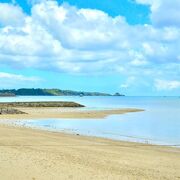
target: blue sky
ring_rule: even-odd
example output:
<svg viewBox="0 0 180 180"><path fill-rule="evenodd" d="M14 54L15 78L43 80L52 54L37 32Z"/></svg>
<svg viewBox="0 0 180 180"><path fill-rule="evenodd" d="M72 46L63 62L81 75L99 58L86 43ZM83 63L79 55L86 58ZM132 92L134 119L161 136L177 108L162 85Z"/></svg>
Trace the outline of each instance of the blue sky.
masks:
<svg viewBox="0 0 180 180"><path fill-rule="evenodd" d="M102 1L88 0L69 0L65 1L41 0L30 0L26 1L14 0L0 0L0 88L14 88L27 87L56 88L89 91L99 91L112 93L119 92L128 95L180 95L180 15L179 10L180 6L180 2L177 0L172 1L168 0L106 0Z"/></svg>

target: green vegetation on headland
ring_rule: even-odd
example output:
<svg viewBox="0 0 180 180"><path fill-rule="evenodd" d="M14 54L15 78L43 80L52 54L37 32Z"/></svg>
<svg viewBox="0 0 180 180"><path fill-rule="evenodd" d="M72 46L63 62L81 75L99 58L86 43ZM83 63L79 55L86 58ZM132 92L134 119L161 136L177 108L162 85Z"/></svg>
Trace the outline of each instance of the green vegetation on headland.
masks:
<svg viewBox="0 0 180 180"><path fill-rule="evenodd" d="M113 95L107 93L93 92L74 91L70 90L52 89L42 89L38 88L38 89L31 88L31 89L26 88L23 88L19 89L10 89L0 90L0 96L125 96L119 93L116 93Z"/></svg>

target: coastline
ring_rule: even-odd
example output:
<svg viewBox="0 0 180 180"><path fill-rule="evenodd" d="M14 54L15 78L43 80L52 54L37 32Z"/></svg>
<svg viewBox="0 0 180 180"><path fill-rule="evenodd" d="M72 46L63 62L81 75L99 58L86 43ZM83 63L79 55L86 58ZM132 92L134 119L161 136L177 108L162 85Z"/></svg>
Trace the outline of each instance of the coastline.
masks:
<svg viewBox="0 0 180 180"><path fill-rule="evenodd" d="M0 124L0 170L0 174L4 180L15 179L93 179L169 179L179 179L180 175L179 169L180 169L180 149L176 148L151 145L147 145L139 143L135 143L111 140L102 138L79 136L65 133L44 131L40 130L21 127L15 127Z"/></svg>

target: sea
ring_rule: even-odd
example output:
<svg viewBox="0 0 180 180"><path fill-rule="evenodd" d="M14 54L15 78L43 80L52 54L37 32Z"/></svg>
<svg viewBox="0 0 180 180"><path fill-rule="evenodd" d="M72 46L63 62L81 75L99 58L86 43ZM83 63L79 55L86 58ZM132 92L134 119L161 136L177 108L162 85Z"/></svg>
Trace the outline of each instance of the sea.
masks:
<svg viewBox="0 0 180 180"><path fill-rule="evenodd" d="M81 135L99 137L125 141L138 142L149 144L154 144L168 146L175 146L180 147L180 97L142 97L120 96L86 96L82 97L74 96L18 96L14 97L4 97L0 98L0 102L9 102L44 101L73 101L87 106L81 110L98 110L122 108L138 108L143 109L146 111L116 115L111 115L103 119L50 119L46 118L39 120L35 119L23 120L4 120L0 119L0 123L12 123L17 126L23 126L33 128L59 132L63 132Z"/></svg>

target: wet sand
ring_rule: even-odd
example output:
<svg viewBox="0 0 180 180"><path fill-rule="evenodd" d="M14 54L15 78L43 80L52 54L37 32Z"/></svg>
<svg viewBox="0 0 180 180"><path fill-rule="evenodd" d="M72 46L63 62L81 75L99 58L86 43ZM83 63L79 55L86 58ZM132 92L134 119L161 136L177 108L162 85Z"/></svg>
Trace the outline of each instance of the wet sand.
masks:
<svg viewBox="0 0 180 180"><path fill-rule="evenodd" d="M107 110L84 110L81 108L66 108L48 107L31 107L33 108L26 107L22 107L20 108L16 108L16 109L25 113L26 114L15 114L9 115L11 114L6 114L0 115L0 119L33 119L52 118L67 118L80 119L85 118L83 119L92 118L104 118L110 115L117 114L121 114L135 112L139 112L144 110L132 108L119 109Z"/></svg>
<svg viewBox="0 0 180 180"><path fill-rule="evenodd" d="M0 125L0 177L4 180L51 180L69 179L82 180L99 180L103 179L113 180L120 179L124 180L129 179L150 180L155 179L159 179L180 180L180 149L176 148L156 146L135 143L116 141L99 138L78 136L74 135L59 133L36 130L24 128L7 126L8 125Z"/></svg>

